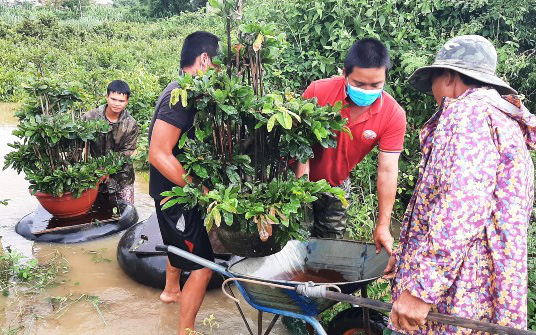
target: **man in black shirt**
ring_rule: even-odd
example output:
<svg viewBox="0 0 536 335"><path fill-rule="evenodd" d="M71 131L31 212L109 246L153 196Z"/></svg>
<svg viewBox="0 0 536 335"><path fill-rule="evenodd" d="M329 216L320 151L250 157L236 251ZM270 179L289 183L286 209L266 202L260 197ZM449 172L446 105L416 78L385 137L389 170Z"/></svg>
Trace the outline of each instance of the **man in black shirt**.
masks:
<svg viewBox="0 0 536 335"><path fill-rule="evenodd" d="M176 186L184 186L189 182L182 177L187 173L176 157L180 153L178 143L181 136L187 136L193 139L193 125L196 111L191 108L184 108L180 103L170 106L170 96L173 89L178 87L178 82L172 82L165 88L158 101L149 131L149 152L150 174L149 191L155 202L157 216L164 243L168 245L172 245L209 260L214 261L213 252L199 208L187 209L178 204L164 210L160 209L166 200L161 196L162 192L167 191ZM166 286L160 297L164 303L180 302L179 335L189 334L188 328L193 330L196 316L204 297L208 283L212 275L212 271L197 264L169 253L166 277ZM211 59L217 55L219 38L207 32L198 31L186 37L181 53L181 60L180 65L183 72L195 75L200 71L204 72L209 68L214 66ZM187 270L191 273L182 290L180 290L179 279L181 270Z"/></svg>

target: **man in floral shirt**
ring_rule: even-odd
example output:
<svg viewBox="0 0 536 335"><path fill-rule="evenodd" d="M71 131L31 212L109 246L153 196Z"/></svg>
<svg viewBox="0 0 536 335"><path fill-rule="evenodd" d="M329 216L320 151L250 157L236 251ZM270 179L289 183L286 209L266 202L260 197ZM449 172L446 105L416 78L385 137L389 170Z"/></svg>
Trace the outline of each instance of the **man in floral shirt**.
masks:
<svg viewBox="0 0 536 335"><path fill-rule="evenodd" d="M464 328L424 321L429 310L519 328L527 328L527 228L533 203L534 169L529 150L536 148L536 119L521 103L514 90L495 75L497 60L496 51L489 41L479 36L460 36L450 40L440 50L433 65L418 69L409 79L410 84L419 91L433 94L440 108L425 125L420 134L422 157L417 184L406 213L398 247L386 270L386 274L393 276L393 308L390 318L390 328L397 334L473 334L477 332Z"/></svg>

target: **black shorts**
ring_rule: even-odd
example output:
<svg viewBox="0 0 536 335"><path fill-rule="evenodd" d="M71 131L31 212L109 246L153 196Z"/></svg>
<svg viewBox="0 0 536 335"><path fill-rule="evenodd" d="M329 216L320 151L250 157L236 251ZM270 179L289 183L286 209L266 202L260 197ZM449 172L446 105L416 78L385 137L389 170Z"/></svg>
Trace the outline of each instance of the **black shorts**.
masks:
<svg viewBox="0 0 536 335"><path fill-rule="evenodd" d="M214 255L207 231L204 225L200 211L197 207L190 210L185 210L179 203L164 210L161 210L160 199L155 199L155 204L157 217L163 241L166 245L170 245L189 252L210 261L214 261ZM171 265L182 270L192 271L202 269L203 266L171 253L167 253Z"/></svg>

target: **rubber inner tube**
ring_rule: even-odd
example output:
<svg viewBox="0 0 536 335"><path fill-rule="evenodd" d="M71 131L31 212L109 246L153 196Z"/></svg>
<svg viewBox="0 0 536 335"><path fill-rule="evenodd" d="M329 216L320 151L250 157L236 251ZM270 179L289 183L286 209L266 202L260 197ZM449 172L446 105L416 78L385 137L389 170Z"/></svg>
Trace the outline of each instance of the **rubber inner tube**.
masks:
<svg viewBox="0 0 536 335"><path fill-rule="evenodd" d="M135 207L126 203L120 202L113 208L107 208L97 205L87 214L73 218L65 219L56 219L41 206L35 211L22 218L17 224L15 228L16 232L27 239L39 242L64 243L77 243L90 241L117 233L126 229L134 225L138 220L138 215Z"/></svg>
<svg viewBox="0 0 536 335"><path fill-rule="evenodd" d="M117 249L117 257L119 264L125 273L133 280L144 285L155 288L163 289L165 285L165 279L167 260L167 256L165 253L156 251L154 247L159 244L163 244L157 219L154 212L149 218L133 226L125 232L119 242ZM223 278L220 274L214 273L207 289L221 288L223 282ZM216 263L221 265L227 267L232 258L230 254L220 253L216 253ZM180 283L182 287L188 278L190 273L184 270L181 274Z"/></svg>

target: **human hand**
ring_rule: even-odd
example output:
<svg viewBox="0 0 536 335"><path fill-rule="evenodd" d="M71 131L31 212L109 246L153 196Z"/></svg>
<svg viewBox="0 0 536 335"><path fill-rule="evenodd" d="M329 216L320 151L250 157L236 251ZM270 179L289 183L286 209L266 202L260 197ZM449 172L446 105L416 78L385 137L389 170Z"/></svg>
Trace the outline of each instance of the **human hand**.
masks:
<svg viewBox="0 0 536 335"><path fill-rule="evenodd" d="M390 280L388 279L393 279L395 274L395 268L396 262L393 256L391 256L385 269L383 272L383 274L382 278L385 279Z"/></svg>
<svg viewBox="0 0 536 335"><path fill-rule="evenodd" d="M392 248L394 241L389 229L389 225L381 224L377 224L377 225L373 233L373 237L376 247L376 253L379 253L383 246L390 256L392 254Z"/></svg>
<svg viewBox="0 0 536 335"><path fill-rule="evenodd" d="M209 189L205 186L203 186L203 195L205 195L205 196L209 193Z"/></svg>
<svg viewBox="0 0 536 335"><path fill-rule="evenodd" d="M405 289L393 305L390 315L391 322L396 329L400 330L413 331L418 330L418 328L426 323L426 318L430 310L431 305L416 297L411 295L409 291Z"/></svg>

